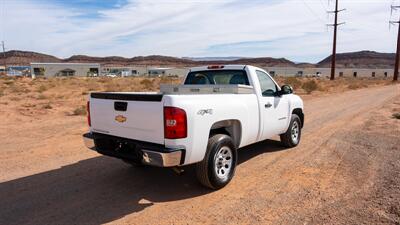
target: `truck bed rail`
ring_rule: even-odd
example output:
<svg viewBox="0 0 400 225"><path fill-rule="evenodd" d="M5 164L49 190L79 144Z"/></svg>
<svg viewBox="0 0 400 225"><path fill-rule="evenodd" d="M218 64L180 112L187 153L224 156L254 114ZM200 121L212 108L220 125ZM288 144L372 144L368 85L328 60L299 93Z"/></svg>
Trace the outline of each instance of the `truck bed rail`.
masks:
<svg viewBox="0 0 400 225"><path fill-rule="evenodd" d="M160 92L164 94L219 94L250 94L254 93L253 86L243 85L188 85L176 85L164 84L160 86Z"/></svg>

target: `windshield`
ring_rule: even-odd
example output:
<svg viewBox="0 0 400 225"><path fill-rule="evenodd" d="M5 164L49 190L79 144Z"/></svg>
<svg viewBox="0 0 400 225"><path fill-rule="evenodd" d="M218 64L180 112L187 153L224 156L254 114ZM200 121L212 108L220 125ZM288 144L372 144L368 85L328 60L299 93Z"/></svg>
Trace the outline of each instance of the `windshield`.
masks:
<svg viewBox="0 0 400 225"><path fill-rule="evenodd" d="M205 70L207 71L202 71L190 72L187 77L185 81L185 84L201 85L206 85L210 84L221 85L236 84L249 85L249 81L246 72L243 70Z"/></svg>

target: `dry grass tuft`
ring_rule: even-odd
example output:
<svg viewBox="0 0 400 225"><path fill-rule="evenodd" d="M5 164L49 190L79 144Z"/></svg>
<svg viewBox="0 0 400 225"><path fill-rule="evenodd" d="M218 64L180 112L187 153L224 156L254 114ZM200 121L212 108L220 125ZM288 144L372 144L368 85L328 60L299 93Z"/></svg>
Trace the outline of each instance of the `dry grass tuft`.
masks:
<svg viewBox="0 0 400 225"><path fill-rule="evenodd" d="M83 116L87 114L86 107L87 106L82 105L73 110L72 115L75 116L79 116L79 115Z"/></svg>
<svg viewBox="0 0 400 225"><path fill-rule="evenodd" d="M286 83L284 84L289 84L291 86L295 89L301 88L302 84L302 83L298 78L294 77L287 77L284 82Z"/></svg>
<svg viewBox="0 0 400 225"><path fill-rule="evenodd" d="M53 108L50 103L47 103L43 105L42 108L43 109L52 109Z"/></svg>
<svg viewBox="0 0 400 225"><path fill-rule="evenodd" d="M36 98L37 100L41 100L48 99L48 97L42 94L38 95Z"/></svg>
<svg viewBox="0 0 400 225"><path fill-rule="evenodd" d="M304 89L305 90L307 94L309 94L318 89L319 86L318 85L316 81L314 80L309 80L302 84L302 89Z"/></svg>
<svg viewBox="0 0 400 225"><path fill-rule="evenodd" d="M140 83L143 87L144 86L145 89L150 90L153 88L154 88L154 80L152 79L145 79L140 82Z"/></svg>
<svg viewBox="0 0 400 225"><path fill-rule="evenodd" d="M14 80L6 80L2 83L6 85L10 85L14 84Z"/></svg>
<svg viewBox="0 0 400 225"><path fill-rule="evenodd" d="M40 85L37 89L37 92L42 93L48 90L48 87L44 85Z"/></svg>

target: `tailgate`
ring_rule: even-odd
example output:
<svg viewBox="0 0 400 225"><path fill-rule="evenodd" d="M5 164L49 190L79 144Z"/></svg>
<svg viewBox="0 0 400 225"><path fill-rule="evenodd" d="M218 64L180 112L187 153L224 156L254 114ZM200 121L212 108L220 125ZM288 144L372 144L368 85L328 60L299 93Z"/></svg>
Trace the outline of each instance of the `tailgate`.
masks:
<svg viewBox="0 0 400 225"><path fill-rule="evenodd" d="M162 94L152 93L145 94L141 93L91 93L90 104L91 128L93 132L97 132L125 138L161 144L164 144L164 132L163 109Z"/></svg>

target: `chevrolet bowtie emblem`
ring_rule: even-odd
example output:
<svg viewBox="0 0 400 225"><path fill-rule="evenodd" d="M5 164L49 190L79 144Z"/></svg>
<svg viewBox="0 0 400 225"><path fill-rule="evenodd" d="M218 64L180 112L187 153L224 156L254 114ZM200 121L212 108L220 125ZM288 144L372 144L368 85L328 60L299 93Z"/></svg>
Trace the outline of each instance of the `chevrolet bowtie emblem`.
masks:
<svg viewBox="0 0 400 225"><path fill-rule="evenodd" d="M122 115L119 115L115 117L115 121L122 123L126 121L128 119Z"/></svg>

